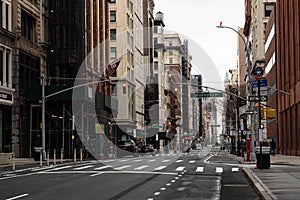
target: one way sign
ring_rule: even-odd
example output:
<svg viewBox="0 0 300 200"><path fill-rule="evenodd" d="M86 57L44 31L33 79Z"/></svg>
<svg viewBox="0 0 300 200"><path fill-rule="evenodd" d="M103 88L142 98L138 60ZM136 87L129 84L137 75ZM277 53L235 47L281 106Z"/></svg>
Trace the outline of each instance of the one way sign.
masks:
<svg viewBox="0 0 300 200"><path fill-rule="evenodd" d="M261 95L260 97L260 101L263 102L267 102L268 100L268 96L266 95ZM259 97L257 96L249 96L248 99L250 101L259 101Z"/></svg>

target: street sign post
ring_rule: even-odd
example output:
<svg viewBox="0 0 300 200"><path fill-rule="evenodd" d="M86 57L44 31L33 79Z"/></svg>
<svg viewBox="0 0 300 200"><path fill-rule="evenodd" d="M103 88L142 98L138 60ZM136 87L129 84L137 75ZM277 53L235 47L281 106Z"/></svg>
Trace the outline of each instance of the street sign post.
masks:
<svg viewBox="0 0 300 200"><path fill-rule="evenodd" d="M204 98L219 97L223 97L223 93L221 92L198 92L194 93L191 93L191 98Z"/></svg>

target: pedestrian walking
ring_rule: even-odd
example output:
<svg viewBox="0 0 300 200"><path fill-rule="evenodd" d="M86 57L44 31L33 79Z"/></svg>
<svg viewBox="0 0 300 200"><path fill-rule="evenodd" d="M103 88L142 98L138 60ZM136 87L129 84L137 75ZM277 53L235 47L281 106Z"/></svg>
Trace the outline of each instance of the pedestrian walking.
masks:
<svg viewBox="0 0 300 200"><path fill-rule="evenodd" d="M272 140L270 144L270 154L274 156L275 156L276 143L272 137Z"/></svg>

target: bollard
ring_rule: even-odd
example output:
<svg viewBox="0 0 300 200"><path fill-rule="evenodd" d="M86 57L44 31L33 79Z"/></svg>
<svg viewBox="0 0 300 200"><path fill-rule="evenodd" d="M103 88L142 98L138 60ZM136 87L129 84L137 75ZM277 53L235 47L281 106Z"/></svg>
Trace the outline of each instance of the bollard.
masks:
<svg viewBox="0 0 300 200"><path fill-rule="evenodd" d="M76 163L76 148L74 148L74 163Z"/></svg>
<svg viewBox="0 0 300 200"><path fill-rule="evenodd" d="M54 149L54 165L56 165L56 149Z"/></svg>
<svg viewBox="0 0 300 200"><path fill-rule="evenodd" d="M64 153L62 148L61 151L61 165L63 162L63 153Z"/></svg>
<svg viewBox="0 0 300 200"><path fill-rule="evenodd" d="M83 152L81 147L80 152L80 162L82 162Z"/></svg>
<svg viewBox="0 0 300 200"><path fill-rule="evenodd" d="M47 166L51 165L50 164L49 159L50 156L49 155L49 150L47 150Z"/></svg>
<svg viewBox="0 0 300 200"><path fill-rule="evenodd" d="M40 152L40 167L42 167L42 158L43 160L42 149Z"/></svg>
<svg viewBox="0 0 300 200"><path fill-rule="evenodd" d="M12 170L15 171L15 156L13 152L12 155Z"/></svg>

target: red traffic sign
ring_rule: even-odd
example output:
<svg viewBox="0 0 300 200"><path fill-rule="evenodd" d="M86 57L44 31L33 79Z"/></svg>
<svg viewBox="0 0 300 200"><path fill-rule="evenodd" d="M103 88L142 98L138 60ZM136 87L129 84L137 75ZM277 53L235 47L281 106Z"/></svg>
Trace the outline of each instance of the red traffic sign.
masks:
<svg viewBox="0 0 300 200"><path fill-rule="evenodd" d="M261 67L256 67L254 71L254 75L257 80L260 80L262 78L264 71L265 70Z"/></svg>

